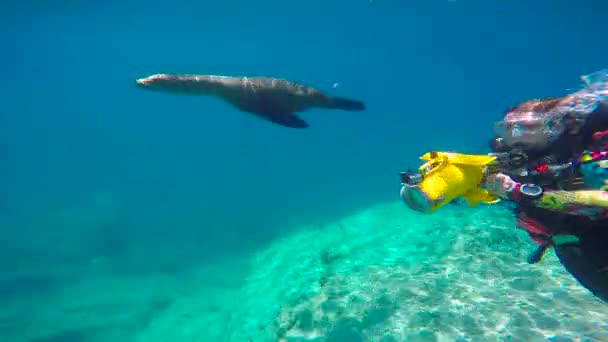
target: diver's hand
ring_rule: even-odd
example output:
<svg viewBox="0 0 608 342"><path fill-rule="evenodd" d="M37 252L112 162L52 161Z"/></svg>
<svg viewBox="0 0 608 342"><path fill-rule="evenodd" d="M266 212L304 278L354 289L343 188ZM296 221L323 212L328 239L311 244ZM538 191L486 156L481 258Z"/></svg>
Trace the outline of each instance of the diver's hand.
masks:
<svg viewBox="0 0 608 342"><path fill-rule="evenodd" d="M510 193L514 188L517 183L514 181L507 175L500 173L496 174L492 174L487 177L485 184L488 191L493 194L504 199L508 199Z"/></svg>

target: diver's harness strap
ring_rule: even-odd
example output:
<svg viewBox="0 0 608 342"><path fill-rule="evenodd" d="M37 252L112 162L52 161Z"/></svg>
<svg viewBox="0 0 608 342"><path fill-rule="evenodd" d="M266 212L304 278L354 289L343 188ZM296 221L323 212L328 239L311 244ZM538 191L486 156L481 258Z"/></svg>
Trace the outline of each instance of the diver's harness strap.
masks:
<svg viewBox="0 0 608 342"><path fill-rule="evenodd" d="M537 165L534 169L527 169L529 159L526 153L515 150L517 151L507 152L490 153L487 155L496 156L496 163L488 166L487 173L490 174L496 173L515 174L518 176L537 176L543 174L550 174L554 176L558 175L567 170L573 167L573 163L569 162L562 164L551 164L549 162Z"/></svg>
<svg viewBox="0 0 608 342"><path fill-rule="evenodd" d="M488 173L508 172L525 167L528 161L528 157L525 153L517 151L511 151L509 152L505 152L489 153L488 155L496 157L496 162L488 166Z"/></svg>

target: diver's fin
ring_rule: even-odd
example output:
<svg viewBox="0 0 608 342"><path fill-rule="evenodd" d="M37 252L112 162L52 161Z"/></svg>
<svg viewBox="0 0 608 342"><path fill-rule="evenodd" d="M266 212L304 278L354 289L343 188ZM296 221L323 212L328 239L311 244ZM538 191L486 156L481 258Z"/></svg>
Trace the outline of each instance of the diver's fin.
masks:
<svg viewBox="0 0 608 342"><path fill-rule="evenodd" d="M306 121L305 121L296 115L292 113L287 113L280 115L273 115L265 117L270 121L276 124L287 127L294 128L308 128L309 126Z"/></svg>
<svg viewBox="0 0 608 342"><path fill-rule="evenodd" d="M487 204L493 204L499 202L500 200L499 198L489 193L487 190L483 189L476 188L469 191L462 196L467 202L471 207L476 205L480 202Z"/></svg>
<svg viewBox="0 0 608 342"><path fill-rule="evenodd" d="M547 250L548 248L552 246L552 242L548 241L537 247L533 252L528 255L527 260L528 263L533 264L537 263L542 260L542 258Z"/></svg>
<svg viewBox="0 0 608 342"><path fill-rule="evenodd" d="M447 156L450 163L457 164L475 166L484 166L492 162L496 159L496 156L484 155L480 155L464 154L448 152L428 152L419 158L426 161L434 159L434 155L440 156L443 155Z"/></svg>
<svg viewBox="0 0 608 342"><path fill-rule="evenodd" d="M365 104L361 101L344 98L338 97L330 97L325 107L328 108L344 110L351 111L362 111L366 109Z"/></svg>

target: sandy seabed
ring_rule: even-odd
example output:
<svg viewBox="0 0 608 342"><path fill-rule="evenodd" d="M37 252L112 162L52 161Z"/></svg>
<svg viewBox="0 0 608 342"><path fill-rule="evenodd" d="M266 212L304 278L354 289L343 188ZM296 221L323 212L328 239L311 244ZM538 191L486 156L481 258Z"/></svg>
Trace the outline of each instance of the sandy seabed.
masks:
<svg viewBox="0 0 608 342"><path fill-rule="evenodd" d="M398 202L379 205L324 227L302 227L253 255L224 257L177 274L115 275L94 271L51 295L16 297L0 307L0 341L47 342L131 341L194 342L262 342L457 341L608 341L608 306L595 298L564 271L551 250L539 264L529 266L524 259L535 248L524 232L515 228L511 214L500 207L449 207L431 215L417 214ZM95 260L89 268L103 268L103 260Z"/></svg>

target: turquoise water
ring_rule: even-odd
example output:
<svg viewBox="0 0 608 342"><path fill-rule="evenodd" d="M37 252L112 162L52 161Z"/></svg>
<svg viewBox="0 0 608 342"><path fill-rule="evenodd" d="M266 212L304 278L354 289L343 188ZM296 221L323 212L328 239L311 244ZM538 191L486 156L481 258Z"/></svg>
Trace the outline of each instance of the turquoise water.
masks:
<svg viewBox="0 0 608 342"><path fill-rule="evenodd" d="M503 208L447 208L440 215L424 216L412 213L398 201L398 172L418 164L417 156L434 149L476 153L485 151L493 123L508 106L525 99L563 94L579 85L579 76L606 67L602 3L555 1L551 3L458 1L316 1L279 3L264 0L253 2L76 2L7 1L0 4L0 70L2 74L0 122L0 256L0 341L403 341L482 341L607 340L605 319L608 309L572 280L551 254L539 265L524 264L531 245ZM365 100L366 112L308 111L301 115L312 127L302 131L275 126L214 99L149 93L135 87L135 79L163 72L285 77L335 95Z"/></svg>

